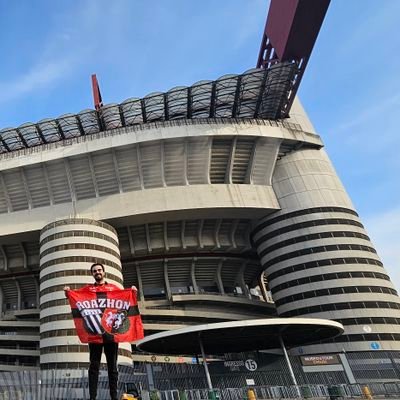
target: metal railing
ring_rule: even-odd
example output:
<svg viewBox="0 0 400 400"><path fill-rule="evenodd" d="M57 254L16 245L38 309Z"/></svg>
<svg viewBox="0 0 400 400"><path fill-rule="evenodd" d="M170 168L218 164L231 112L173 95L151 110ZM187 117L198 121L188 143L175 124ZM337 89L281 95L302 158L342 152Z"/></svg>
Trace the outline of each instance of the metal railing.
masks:
<svg viewBox="0 0 400 400"><path fill-rule="evenodd" d="M304 385L297 388L294 386L259 386L251 387L257 400L270 399L294 399L298 398L298 388L300 391L302 399L328 399L332 400L343 399L356 399L367 398L363 389L367 386L373 398L400 398L400 382L391 382L389 383L373 383L366 385L359 384L349 385ZM249 388L239 388L213 389L214 396L210 396L210 389L204 389L152 391L142 391L143 400L205 400L209 399L232 400L246 400L248 397L248 392Z"/></svg>
<svg viewBox="0 0 400 400"><path fill-rule="evenodd" d="M38 370L11 372L0 372L0 400L84 400L89 399L88 382L87 370L78 369L76 370ZM125 390L125 384L128 382L136 382L138 389L142 388L141 380L146 381L147 386L147 378L139 374L130 367L119 367L119 381L118 388L121 395ZM98 393L97 400L103 400L109 399L108 377L106 369L101 369L99 374Z"/></svg>
<svg viewBox="0 0 400 400"><path fill-rule="evenodd" d="M217 124L221 125L228 124L255 125L277 127L285 128L289 130L302 132L313 139L320 137L312 132L307 132L303 131L301 125L293 122L288 122L284 120L252 119L228 118L214 117L216 118L187 119L166 121L158 121L107 130L87 135L68 138L58 141L51 142L37 146L22 148L8 152L4 152L0 151L0 160L9 159L22 156L28 156L34 153L51 150L61 147L67 147L77 143L81 143L95 140L103 138L127 134L134 132L147 131L151 129L156 129L168 127L213 124Z"/></svg>
<svg viewBox="0 0 400 400"><path fill-rule="evenodd" d="M0 400L85 400L89 399L87 370L52 370L40 371L0 372ZM356 384L350 385L341 384L335 385L302 385L298 387L292 386L251 386L256 400L269 399L297 399L300 392L302 399L326 399L333 400L370 398L365 394L370 393L373 399L385 398L400 398L400 382L387 382L383 383ZM216 388L211 393L209 389L190 389L178 388L171 390L148 390L148 382L144 372L139 372L130 367L120 368L119 391L120 395L125 391L126 383L134 382L141 393L142 400L244 400L250 398L248 392L251 387L233 388ZM107 370L101 370L98 388L98 400L105 400L109 398Z"/></svg>

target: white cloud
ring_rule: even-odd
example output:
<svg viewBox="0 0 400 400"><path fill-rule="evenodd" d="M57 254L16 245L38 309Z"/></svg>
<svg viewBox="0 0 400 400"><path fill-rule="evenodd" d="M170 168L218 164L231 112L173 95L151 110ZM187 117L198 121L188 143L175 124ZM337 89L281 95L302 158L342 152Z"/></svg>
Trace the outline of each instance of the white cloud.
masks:
<svg viewBox="0 0 400 400"><path fill-rule="evenodd" d="M74 7L64 14L53 15L56 29L49 30L46 36L48 39L39 45L33 63L27 65L27 69L19 74L4 77L0 82L0 103L17 100L26 95L40 90L44 92L62 82L76 71L77 67L91 60L96 47L100 46L101 25L100 20L100 8L93 2L88 1L82 7Z"/></svg>
<svg viewBox="0 0 400 400"><path fill-rule="evenodd" d="M398 290L400 291L400 207L377 214L368 218L364 218L364 223L377 251L390 275L393 282Z"/></svg>
<svg viewBox="0 0 400 400"><path fill-rule="evenodd" d="M351 118L350 120L339 125L335 130L336 134L344 131L348 131L356 127L364 124L368 124L372 120L376 120L379 116L384 115L389 113L392 108L397 110L400 103L400 93L396 93L396 94L381 101L377 103L372 103L372 106L364 109L360 112Z"/></svg>
<svg viewBox="0 0 400 400"><path fill-rule="evenodd" d="M12 80L7 82L0 82L0 103L2 103L15 99L41 88L46 88L61 78L71 70L73 66L73 62L67 58L62 60L53 61L43 64L37 64L24 74L16 77Z"/></svg>

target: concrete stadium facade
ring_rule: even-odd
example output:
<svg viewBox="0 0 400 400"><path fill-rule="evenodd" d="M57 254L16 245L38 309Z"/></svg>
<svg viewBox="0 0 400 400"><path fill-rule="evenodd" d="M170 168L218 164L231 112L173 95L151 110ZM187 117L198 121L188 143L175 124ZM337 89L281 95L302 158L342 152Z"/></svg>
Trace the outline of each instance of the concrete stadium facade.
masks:
<svg viewBox="0 0 400 400"><path fill-rule="evenodd" d="M94 259L103 259L111 281L127 287L137 285L139 292L139 304L147 334L195 324L275 316L292 317L301 316L326 318L341 322L345 327L345 334L329 342L319 343L292 350L293 355L351 352L400 351L400 299L323 147L322 142L297 99L287 120L278 120L261 113L252 117L235 111L259 106L272 92L266 93L268 78L263 74L257 93L236 90L246 78L224 77L225 81L234 80L231 88L225 86L218 95L218 84L210 83L217 93L204 99L203 109L215 111L194 115L196 85L185 89L186 98L173 98L158 96L164 115L129 124L123 106L106 106L100 113L103 122L92 132L12 149L3 133L3 148L8 147L0 156L0 281L2 318L0 322L0 369L9 370L36 368L73 368L87 365L87 353L75 337L62 287L83 284L92 279L85 273ZM122 348L120 362L130 362L130 348ZM141 116L148 116L152 103L142 102ZM49 122L45 119L34 126L41 134ZM179 106L186 110L172 119L171 114ZM67 127L57 121L57 128L66 131ZM28 137L21 126L18 132Z"/></svg>

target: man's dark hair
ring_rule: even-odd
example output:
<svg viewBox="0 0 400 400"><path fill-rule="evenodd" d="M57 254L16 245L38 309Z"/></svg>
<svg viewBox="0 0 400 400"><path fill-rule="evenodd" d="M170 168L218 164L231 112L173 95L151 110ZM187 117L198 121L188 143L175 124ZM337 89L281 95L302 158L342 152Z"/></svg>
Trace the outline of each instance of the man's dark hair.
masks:
<svg viewBox="0 0 400 400"><path fill-rule="evenodd" d="M104 273L105 271L105 269L103 264L99 263L95 263L91 265L90 270L92 274L92 271L93 267L97 266L101 266Z"/></svg>

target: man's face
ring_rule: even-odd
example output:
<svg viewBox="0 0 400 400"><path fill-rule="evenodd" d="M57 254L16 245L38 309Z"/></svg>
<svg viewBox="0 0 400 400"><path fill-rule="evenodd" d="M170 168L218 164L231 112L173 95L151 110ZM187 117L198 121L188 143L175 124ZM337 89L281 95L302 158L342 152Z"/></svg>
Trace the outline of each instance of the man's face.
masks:
<svg viewBox="0 0 400 400"><path fill-rule="evenodd" d="M96 282L100 282L104 279L105 273L101 265L95 265L91 270L93 276Z"/></svg>

